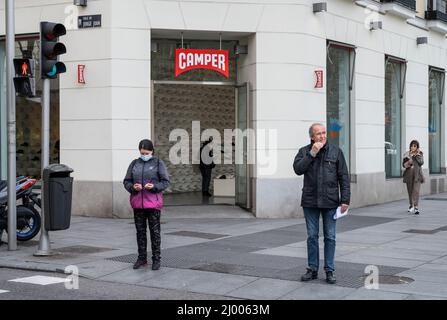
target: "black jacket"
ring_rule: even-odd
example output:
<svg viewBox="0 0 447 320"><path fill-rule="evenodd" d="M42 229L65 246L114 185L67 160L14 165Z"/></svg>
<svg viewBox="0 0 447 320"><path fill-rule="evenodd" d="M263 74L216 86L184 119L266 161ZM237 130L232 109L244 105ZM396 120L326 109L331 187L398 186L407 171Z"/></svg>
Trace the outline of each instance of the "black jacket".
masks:
<svg viewBox="0 0 447 320"><path fill-rule="evenodd" d="M213 148L207 145L212 141L207 141L201 146L200 151L200 168L205 169L211 169L215 167L215 164L213 160ZM211 160L211 163L205 163L202 158L202 152L204 148L208 149L204 152L209 151L209 153L208 155Z"/></svg>
<svg viewBox="0 0 447 320"><path fill-rule="evenodd" d="M327 143L318 153L315 158L311 156L310 152L312 143L300 149L295 158L293 166L294 170L297 175L304 175L304 182L301 203L301 207L328 208L336 208L342 204L350 204L350 182L349 175L345 159L342 151L339 147L332 144Z"/></svg>

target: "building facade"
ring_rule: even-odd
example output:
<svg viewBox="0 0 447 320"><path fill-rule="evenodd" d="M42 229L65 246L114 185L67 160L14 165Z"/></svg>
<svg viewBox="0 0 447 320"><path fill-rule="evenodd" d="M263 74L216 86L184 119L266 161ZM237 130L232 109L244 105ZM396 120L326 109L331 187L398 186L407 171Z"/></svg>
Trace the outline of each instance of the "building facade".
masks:
<svg viewBox="0 0 447 320"><path fill-rule="evenodd" d="M173 178L172 193L192 192L200 189L200 176L190 164L173 165L168 159L173 142L168 139L173 129L180 128L193 135L195 121L200 121L200 129L254 129L254 136L237 143L231 154L241 152L244 159L253 159L252 163L217 165L214 175L227 175L235 186L235 202L261 218L297 217L301 215L300 201L302 178L295 175L292 164L298 149L309 143L308 128L314 121L327 124L329 141L342 147L350 169L353 208L407 198L402 178L402 156L412 139L418 139L425 156L424 171L428 181L422 186L422 195L446 191L445 69L447 65L447 16L446 1L436 0L357 1L345 0L326 0L326 10L314 13L314 1L306 0L268 1L211 1L89 0L86 7L74 6L72 1L53 0L39 1L16 0L17 55L37 51L30 42L37 42L40 20L64 23L68 34L59 40L65 43L68 53L62 57L68 72L52 83L52 159L73 167L75 179L73 209L74 214L107 217L129 217L131 212L122 182L129 162L138 156L137 142L148 137L154 140L156 150L167 163ZM177 77L174 73L175 48L208 49L224 49L229 51L229 78L211 71L191 70ZM27 160L23 160L24 174L35 175L40 173L28 170L32 159L39 163L40 140L34 136L39 132L38 100L18 98L17 107L23 120L18 121L17 134L25 137L18 144ZM6 124L4 58L4 38L0 41L1 161L1 177L6 179ZM78 16L101 15L101 25L93 28L78 28ZM0 36L5 34L4 3L0 3ZM83 66L85 84L79 81L79 66Z"/></svg>

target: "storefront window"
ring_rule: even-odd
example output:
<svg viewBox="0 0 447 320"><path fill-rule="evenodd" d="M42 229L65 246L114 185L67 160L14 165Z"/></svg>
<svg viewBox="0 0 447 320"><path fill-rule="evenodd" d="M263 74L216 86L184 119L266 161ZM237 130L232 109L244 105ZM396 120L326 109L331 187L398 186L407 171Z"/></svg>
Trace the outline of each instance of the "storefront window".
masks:
<svg viewBox="0 0 447 320"><path fill-rule="evenodd" d="M153 47L151 54L151 80L158 80L195 81L211 81L232 82L236 82L236 70L237 66L236 61L236 56L234 53L234 48L238 41L222 41L221 46L219 41L189 40L184 40L183 44L183 48L188 49L220 49L229 51L229 78L227 78L223 75L212 70L200 69L196 69L188 71L175 77L175 48L182 48L181 40L152 39Z"/></svg>
<svg viewBox="0 0 447 320"><path fill-rule="evenodd" d="M444 85L445 72L440 70L433 69L431 68L429 72L429 129L428 127L429 134L429 169L430 173L441 173L441 162L442 140L442 113Z"/></svg>
<svg viewBox="0 0 447 320"><path fill-rule="evenodd" d="M400 177L401 175L401 153L402 155L401 141L402 137L401 132L402 118L401 111L402 107L403 85L404 80L403 77L405 64L399 61L393 60L388 57L386 58L385 75L385 147L385 169L387 178Z"/></svg>
<svg viewBox="0 0 447 320"><path fill-rule="evenodd" d="M32 98L16 97L16 132L17 174L39 178L41 169L41 102L42 84L40 78L39 53L39 38L35 36L16 39L15 54L15 58L30 58L34 59L36 68L35 72L36 96ZM59 80L51 80L50 129L50 163L59 163ZM7 144L2 142L6 139L6 131L2 128L6 128L6 98L6 84L4 80L6 76L5 71L6 59L4 51L5 45L5 41L0 41L0 57L2 67L0 71L0 84L1 108L2 146L0 163L2 164L2 177L6 177L6 152Z"/></svg>
<svg viewBox="0 0 447 320"><path fill-rule="evenodd" d="M350 95L352 71L353 66L352 61L353 49L341 46L329 45L327 55L327 127L328 141L340 147L344 154L349 169L350 166L350 106L351 102Z"/></svg>

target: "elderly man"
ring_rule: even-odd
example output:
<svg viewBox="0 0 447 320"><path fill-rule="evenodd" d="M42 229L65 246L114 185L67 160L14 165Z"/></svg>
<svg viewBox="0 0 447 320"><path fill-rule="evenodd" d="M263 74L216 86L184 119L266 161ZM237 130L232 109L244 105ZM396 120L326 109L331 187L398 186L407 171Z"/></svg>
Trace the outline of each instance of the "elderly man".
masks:
<svg viewBox="0 0 447 320"><path fill-rule="evenodd" d="M304 175L304 182L301 203L305 217L308 237L307 241L308 263L307 273L301 277L301 281L309 281L318 278L319 260L319 219L321 214L323 219L324 239L324 267L326 274L326 281L331 284L336 283L334 262L336 230L336 220L332 218L340 205L342 213L348 209L350 201L350 184L348 170L342 150L338 146L327 143L326 129L324 125L315 122L309 129L310 144L301 148L295 158L293 166L296 175Z"/></svg>

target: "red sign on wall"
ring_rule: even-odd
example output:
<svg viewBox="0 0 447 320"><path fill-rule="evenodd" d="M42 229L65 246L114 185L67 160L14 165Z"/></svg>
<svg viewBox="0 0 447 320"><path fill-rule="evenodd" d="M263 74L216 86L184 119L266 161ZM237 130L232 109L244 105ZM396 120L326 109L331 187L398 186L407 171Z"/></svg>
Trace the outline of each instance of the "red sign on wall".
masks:
<svg viewBox="0 0 447 320"><path fill-rule="evenodd" d="M78 83L82 84L86 84L84 75L85 65L78 65Z"/></svg>
<svg viewBox="0 0 447 320"><path fill-rule="evenodd" d="M315 88L323 88L323 70L315 70L316 80L314 89Z"/></svg>
<svg viewBox="0 0 447 320"><path fill-rule="evenodd" d="M204 50L200 49L176 49L175 54L175 77L187 71L194 69L206 69L213 70L222 74L227 78L229 77L229 71L228 50L218 50L208 49Z"/></svg>

